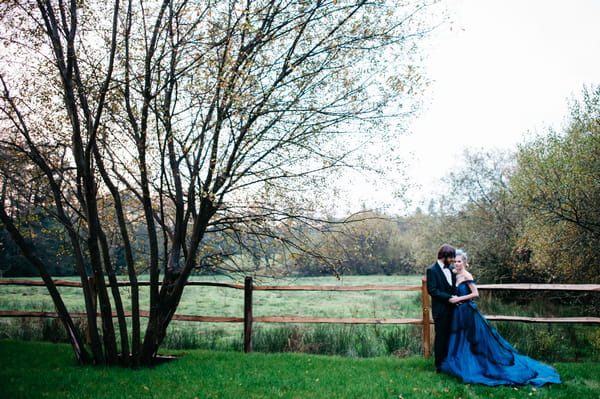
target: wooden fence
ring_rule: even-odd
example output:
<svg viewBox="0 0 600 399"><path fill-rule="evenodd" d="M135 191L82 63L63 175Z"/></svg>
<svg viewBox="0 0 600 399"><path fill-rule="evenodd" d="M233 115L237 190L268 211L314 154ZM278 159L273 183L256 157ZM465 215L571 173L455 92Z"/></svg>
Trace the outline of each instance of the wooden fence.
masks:
<svg viewBox="0 0 600 399"><path fill-rule="evenodd" d="M420 325L422 332L424 356L430 358L431 327L434 322L430 316L429 296L427 294L426 279L423 277L421 286L415 285L373 285L351 286L278 286L254 285L251 277L246 277L244 285L223 283L188 281L187 286L213 286L244 290L244 312L242 317L218 317L187 315L174 315L172 320L177 320L201 322L219 322L244 323L244 349L246 353L252 351L252 331L253 323L322 323L345 324L409 324ZM337 317L285 316L253 316L252 295L254 291L373 291L420 291L422 298L422 318L371 318ZM591 292L600 290L600 285L594 284L578 284L574 285L560 284L486 284L478 285L478 289L484 291L488 290L569 291ZM514 321L534 323L559 323L600 324L600 317L579 317L547 318L514 316L486 315L487 320L502 321ZM0 310L0 317L58 317L58 313L50 312L34 312L6 311ZM40 280L0 279L0 285L44 286L44 283ZM56 286L82 287L81 282L65 280L55 280ZM150 313L141 310L140 315L147 318ZM76 313L73 317L86 317L85 313ZM130 286L130 282L122 281L119 286ZM138 286L148 286L150 282L139 282ZM126 312L126 316L131 316L131 312Z"/></svg>

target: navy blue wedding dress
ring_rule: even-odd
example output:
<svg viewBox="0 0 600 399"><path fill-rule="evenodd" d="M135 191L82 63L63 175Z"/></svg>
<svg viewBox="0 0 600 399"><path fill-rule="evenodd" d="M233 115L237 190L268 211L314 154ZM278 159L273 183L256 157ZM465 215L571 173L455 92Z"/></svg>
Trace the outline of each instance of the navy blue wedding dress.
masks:
<svg viewBox="0 0 600 399"><path fill-rule="evenodd" d="M441 365L443 371L461 378L464 383L475 384L483 384L491 386L504 385L531 385L537 388L548 383L561 383L560 377L554 368L521 354L500 335L480 312L474 302L470 300L458 306L454 312L450 337L448 355ZM462 296L470 293L469 284L475 281L464 281L457 288L456 295Z"/></svg>

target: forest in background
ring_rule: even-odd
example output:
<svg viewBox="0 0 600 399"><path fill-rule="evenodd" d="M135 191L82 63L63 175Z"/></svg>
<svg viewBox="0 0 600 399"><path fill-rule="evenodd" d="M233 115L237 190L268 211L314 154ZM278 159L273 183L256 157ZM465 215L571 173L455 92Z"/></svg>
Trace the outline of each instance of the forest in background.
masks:
<svg viewBox="0 0 600 399"><path fill-rule="evenodd" d="M548 131L523 144L514 152L477 152L471 149L463 152L466 167L447 176L448 193L431 201L427 210L418 210L410 216L398 217L374 211L365 211L342 220L323 221L323 229L302 231L313 247L281 250L286 231L282 229L278 234L244 240L242 244L231 240L221 231L209 232L204 241L204 252L211 255L199 259L195 274L248 274L269 276L380 275L422 274L425 267L432 263L439 244L448 242L467 251L477 279L484 283L530 282L543 283L599 283L600 265L595 258L600 242L600 87L584 88L581 99L572 101L570 115L563 131ZM74 263L64 228L43 208L23 205L20 209L20 220L29 242L43 258L54 276L75 275ZM0 232L0 266L4 277L36 276L37 272L22 256L3 228ZM147 237L142 225L131 224L132 242L140 260L136 264L141 274L148 271L142 260L148 252ZM124 250L115 242L112 247L116 269L125 272Z"/></svg>

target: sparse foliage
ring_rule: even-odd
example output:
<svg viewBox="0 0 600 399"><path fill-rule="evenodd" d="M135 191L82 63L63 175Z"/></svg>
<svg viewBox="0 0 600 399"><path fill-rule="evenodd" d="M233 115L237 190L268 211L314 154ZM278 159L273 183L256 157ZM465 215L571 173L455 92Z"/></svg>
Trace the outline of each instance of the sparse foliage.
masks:
<svg viewBox="0 0 600 399"><path fill-rule="evenodd" d="M233 241L246 251L260 250L265 242L293 251L303 250L307 228L324 226L316 211L323 194L317 189L342 168L361 165L357 152L375 136L394 137L397 118L411 112L411 106L402 108L422 83L409 57L423 28L415 17L427 4L403 4L393 1L304 1L118 0L93 2L13 0L1 3L3 52L0 143L3 157L15 157L28 166L15 173L15 164L2 163L2 223L45 280L81 363L151 365L192 272L209 264L214 265L231 255ZM40 204L64 226L84 289L91 343L89 355L70 319L43 260L26 243L16 219L17 203L27 202L31 186L41 192ZM140 328L138 275L140 266L150 274L150 315L144 337ZM130 332L116 279L115 258L125 263L131 287L132 328ZM102 325L93 306L89 275L94 276ZM136 251L134 237L144 235L146 252ZM212 233L219 233L219 240L208 240ZM117 312L117 325L113 324L112 311Z"/></svg>

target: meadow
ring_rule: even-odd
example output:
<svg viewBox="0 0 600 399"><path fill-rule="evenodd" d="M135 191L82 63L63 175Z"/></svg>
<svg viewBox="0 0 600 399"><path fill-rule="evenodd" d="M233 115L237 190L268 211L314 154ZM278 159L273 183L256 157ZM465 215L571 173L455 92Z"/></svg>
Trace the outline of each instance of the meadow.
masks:
<svg viewBox="0 0 600 399"><path fill-rule="evenodd" d="M423 350L420 327L413 325L360 325L255 323L253 329L253 349L259 352L299 352L350 357L370 357L387 356L404 357L423 354ZM374 318L421 318L421 292L409 291L253 291L253 316L283 316L353 317ZM600 330L597 326L536 324L512 322L493 322L494 326L523 353L547 361L559 361L600 360ZM243 351L242 323L206 323L173 321L163 347L167 349L199 349L219 351ZM187 315L243 317L243 290L219 287L191 286L186 289L177 313ZM57 320L32 318L14 319L0 319L0 336L11 339L64 342L64 332ZM339 279L333 277L299 278L254 281L256 285L306 285L351 286L372 284L421 286L421 276L346 276ZM0 310L53 311L53 305L44 287L9 286L0 286ZM538 317L568 315L576 315L581 309L566 305L562 306L534 303L524 306L508 305L495 300L491 295L485 295L476 302L484 314L534 316ZM83 312L82 294L79 288L59 287L70 312ZM193 280L244 284L226 277L199 276ZM148 308L148 297L142 288L142 308ZM122 288L125 302L130 296L129 288Z"/></svg>
<svg viewBox="0 0 600 399"><path fill-rule="evenodd" d="M372 291L358 292L340 291L336 292L254 291L253 298L255 316L288 315L346 317L420 317L421 310L419 306L413 306L414 301L420 301L420 293L407 291ZM222 287L188 286L178 309L178 314L184 314L210 316L243 316L243 290ZM273 279L255 279L254 285L282 285L351 286L372 284L421 286L421 276L346 276L339 279L332 277L312 277ZM54 307L45 287L27 287L12 285L0 287L0 309L7 309L27 311L52 311ZM72 287L58 287L68 308L73 312L82 312L84 308L81 289ZM190 279L194 281L223 282L243 285L244 281L221 276L197 276ZM141 287L141 308L148 308L149 298L146 287ZM130 288L124 287L122 293L125 304L130 297ZM145 276L139 276L140 281L149 281Z"/></svg>

